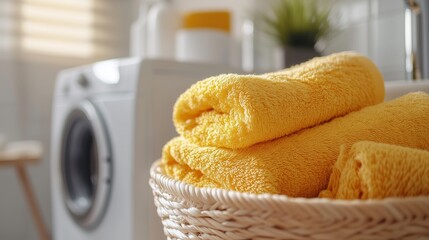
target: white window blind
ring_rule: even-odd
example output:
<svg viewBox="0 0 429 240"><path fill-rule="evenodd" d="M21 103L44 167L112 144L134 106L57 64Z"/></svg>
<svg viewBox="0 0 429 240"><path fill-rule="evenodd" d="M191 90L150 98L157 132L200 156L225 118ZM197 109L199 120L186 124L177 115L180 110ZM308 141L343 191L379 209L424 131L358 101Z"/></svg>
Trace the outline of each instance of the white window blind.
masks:
<svg viewBox="0 0 429 240"><path fill-rule="evenodd" d="M3 53L13 48L13 35L14 23L13 19L14 19L13 13L15 12L14 9L14 5L12 0L0 0L0 51Z"/></svg>
<svg viewBox="0 0 429 240"><path fill-rule="evenodd" d="M12 53L21 56L50 56L93 60L114 57L124 55L127 51L128 27L129 21L126 16L126 9L124 5L130 1L100 0L0 0L0 50L4 53Z"/></svg>

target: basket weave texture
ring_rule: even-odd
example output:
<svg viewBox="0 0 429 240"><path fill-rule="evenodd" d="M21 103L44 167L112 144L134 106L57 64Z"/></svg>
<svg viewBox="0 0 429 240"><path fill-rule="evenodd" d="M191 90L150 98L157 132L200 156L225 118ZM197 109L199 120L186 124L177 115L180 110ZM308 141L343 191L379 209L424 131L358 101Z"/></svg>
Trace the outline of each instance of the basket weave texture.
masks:
<svg viewBox="0 0 429 240"><path fill-rule="evenodd" d="M160 167L160 160L152 165L150 184L152 188L156 207L164 227L164 232L168 239L214 239L218 240L231 239L360 239L368 240L373 239L429 239L429 197L391 198L380 200L356 200L348 201L342 200L291 198L281 195L263 194L259 195L236 192L219 189L199 188L170 178L164 175Z"/></svg>

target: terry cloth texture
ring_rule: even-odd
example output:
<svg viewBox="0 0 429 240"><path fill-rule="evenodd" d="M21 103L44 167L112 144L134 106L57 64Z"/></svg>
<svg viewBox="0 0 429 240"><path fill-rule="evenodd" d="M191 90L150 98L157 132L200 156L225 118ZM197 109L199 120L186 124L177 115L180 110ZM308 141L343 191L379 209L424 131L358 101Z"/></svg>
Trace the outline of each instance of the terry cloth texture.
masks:
<svg viewBox="0 0 429 240"><path fill-rule="evenodd" d="M341 152L332 172L327 190L321 192L319 196L321 197L341 199L379 199L389 197L404 197L424 195L429 195L429 151L387 144L364 141L355 143L350 149L342 145Z"/></svg>
<svg viewBox="0 0 429 240"><path fill-rule="evenodd" d="M382 102L384 98L384 81L377 67L366 57L350 52L345 52L317 58L282 71L263 75L247 75L225 74L209 78L195 84L180 96L174 107L173 119L177 132L191 142L203 146L211 146L235 149L248 147L254 144L271 140L293 133L305 128L311 127L362 108Z"/></svg>
<svg viewBox="0 0 429 240"><path fill-rule="evenodd" d="M265 193L284 194L294 197L317 197L321 190L326 189L333 166L338 157L341 145L350 146L356 142L365 140L405 146L429 150L429 95L419 92L408 94L395 100L368 107L320 125L271 141L258 144L242 149L232 149L213 147L205 147L190 142L183 137L175 138L165 145L163 152L163 164L165 172L170 177L201 187L213 187L252 193Z"/></svg>

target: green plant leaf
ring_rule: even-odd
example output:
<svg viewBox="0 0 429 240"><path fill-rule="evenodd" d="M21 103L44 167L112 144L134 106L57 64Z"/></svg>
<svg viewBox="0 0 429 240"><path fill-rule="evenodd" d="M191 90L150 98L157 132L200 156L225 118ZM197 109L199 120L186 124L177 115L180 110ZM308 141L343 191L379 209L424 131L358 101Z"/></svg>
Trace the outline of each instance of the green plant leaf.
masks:
<svg viewBox="0 0 429 240"><path fill-rule="evenodd" d="M315 0L282 0L277 4L272 6L271 10L272 11L261 15L260 19L262 23L262 27L265 32L274 38L280 45L286 45L304 47L314 47L314 46L318 39L328 34L331 30L329 19L330 10L319 9Z"/></svg>

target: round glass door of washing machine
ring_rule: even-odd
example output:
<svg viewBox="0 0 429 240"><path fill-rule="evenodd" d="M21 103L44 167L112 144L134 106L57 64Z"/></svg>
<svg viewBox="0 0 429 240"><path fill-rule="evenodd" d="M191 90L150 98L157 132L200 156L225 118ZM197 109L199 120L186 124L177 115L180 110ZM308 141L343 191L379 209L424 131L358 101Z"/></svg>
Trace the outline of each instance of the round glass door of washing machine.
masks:
<svg viewBox="0 0 429 240"><path fill-rule="evenodd" d="M111 151L108 137L105 126L96 109L90 101L85 101L70 112L65 122L62 139L61 160L61 170L64 203L69 213L77 224L86 229L94 229L101 221L109 201L108 200L110 194L112 177L112 164Z"/></svg>

